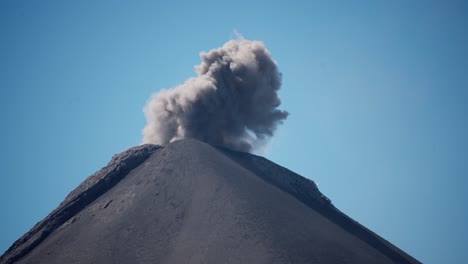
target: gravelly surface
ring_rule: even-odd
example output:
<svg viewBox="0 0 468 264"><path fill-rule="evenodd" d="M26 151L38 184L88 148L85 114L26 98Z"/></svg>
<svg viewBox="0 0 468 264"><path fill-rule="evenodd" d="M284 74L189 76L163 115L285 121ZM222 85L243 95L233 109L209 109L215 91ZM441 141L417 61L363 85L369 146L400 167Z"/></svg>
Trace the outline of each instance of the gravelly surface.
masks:
<svg viewBox="0 0 468 264"><path fill-rule="evenodd" d="M45 225L54 219L52 215L88 192L89 202L52 230L48 235L19 258L18 263L273 263L420 263L338 211L325 196L321 194L314 183L263 158L248 154L215 148L195 140L180 140L162 148L150 145L140 146L146 150L117 157L105 168L91 177L68 196L60 206L43 221ZM105 181L111 174L117 179L105 192L92 193L94 186ZM9 263L17 248L8 255L3 255L1 263ZM129 170L121 169L126 166L135 168ZM130 162L135 154L140 157ZM22 243L28 243L29 236Z"/></svg>

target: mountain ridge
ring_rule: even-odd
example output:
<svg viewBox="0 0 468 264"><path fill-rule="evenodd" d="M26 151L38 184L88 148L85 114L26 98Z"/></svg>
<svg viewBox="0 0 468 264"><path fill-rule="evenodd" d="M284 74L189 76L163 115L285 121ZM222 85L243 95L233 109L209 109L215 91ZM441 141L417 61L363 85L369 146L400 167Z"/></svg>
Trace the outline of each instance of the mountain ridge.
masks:
<svg viewBox="0 0 468 264"><path fill-rule="evenodd" d="M78 212L92 202L94 197L98 197L114 186L131 170L140 164L161 147L157 145L146 144L130 148L113 156L111 160L107 165L90 176L77 187L67 195L63 202L42 220L35 224L33 228L13 243L0 257L0 263L13 263L28 253L38 244L45 239L59 226L66 222Z"/></svg>
<svg viewBox="0 0 468 264"><path fill-rule="evenodd" d="M314 182L290 171L261 157L246 153L238 152L220 148L214 148L204 143L190 139L186 139L169 144L164 147L152 145L144 145L129 149L114 157L108 165L88 178L77 188L68 195L64 202L46 218L40 222L29 232L11 246L0 259L0 263L13 263L30 253L53 233L67 232L67 227L71 226L75 221L80 222L79 215L85 210L84 214L89 213L89 207L104 196L109 195L108 192L117 188L121 180L127 180L129 174L136 174L135 170L140 170L140 174L156 175L160 178L141 178L149 182L163 178L166 181L176 181L186 188L187 193L192 192L188 199L180 194L169 194L178 196L187 209L179 209L177 203L170 199L165 200L169 205L159 212L170 215L172 211L176 212L174 218L187 226L200 224L196 221L183 220L191 211L196 220L205 216L197 216L198 212L193 213L189 204L195 203L197 197L202 197L196 210L205 208L208 213L213 213L211 205L205 205L207 201L214 204L218 202L208 199L201 194L204 188L210 191L214 190L211 195L217 198L227 195L219 192L217 188L223 187L249 197L256 197L251 192L259 191L254 189L249 192L243 189L248 189L252 185L259 186L264 189L266 188L278 195L283 196L283 200L277 200L281 203L284 199L290 199L271 188L276 188L323 215L326 218L333 218L341 214L340 219L349 219L345 222L335 221L336 225L340 226L349 233L370 245L396 263L418 263L416 260L345 215L335 208L331 203L318 189ZM34 235L41 231L40 229L31 235L26 236L39 225L55 220L53 212L60 212L78 198L88 196L83 194L100 184L105 187L97 188L102 192L90 193L89 203L85 205L78 203L72 205L81 205L80 209L71 210L74 214L68 214L69 218L60 218L44 232L45 236L34 240ZM188 245L179 241L179 235L168 234L168 242L161 243L161 248L170 248L170 243L175 243L181 247L188 247L187 252L192 248L200 246L194 242ZM249 216L245 219L250 219L251 217L265 219L269 225L278 225L265 217L264 214L270 214L263 208L256 205L255 210L247 210ZM263 256L272 256L267 249L276 247L278 252L285 248L291 248L283 245L281 239L270 239L270 234L261 232L261 235L266 236L268 240L283 246L260 247L261 250L267 250ZM189 234L196 231L189 230L181 224L180 228L172 226L182 237L187 236L186 240L194 239ZM179 164L188 164L206 173L202 175L185 175L184 168L189 174L198 171L191 168L185 168ZM163 263L178 263L170 260L181 260L181 256L168 255L159 257L167 261ZM231 175L229 170L221 175L217 172L225 169L229 168L241 175L251 175L246 178ZM99 210L114 206L115 202L111 199L101 203ZM242 208L249 208L259 201L239 202ZM262 205L274 211L277 207L271 207L269 200L264 200ZM370 238L375 237L374 241L359 236L360 232L369 233ZM221 220L224 212L218 208L214 212L218 218L221 213ZM257 180L262 180L273 187L263 187ZM212 186L212 181L221 184L214 189L210 189ZM276 257L290 257L286 251ZM231 226L236 226L237 222L227 219L223 220L227 222L232 221ZM310 253L298 252L306 257L310 257ZM289 239L285 233L281 238L285 241ZM208 229L207 233L214 237L213 231ZM257 235L259 229L254 229L251 233ZM206 157L215 157L216 159L203 160ZM143 193L155 190L146 188ZM101 213L101 211L93 211L92 215ZM260 258L252 253L251 258ZM295 207L303 207L293 202ZM158 192L170 192L162 189ZM215 237L214 241L223 241ZM176 180L171 178L172 173L174 178L178 175ZM252 184L247 184L241 181L246 181ZM137 192L130 195L140 195ZM236 195L231 197L246 197ZM150 164L153 162L160 162L157 164ZM257 197L260 201L264 197ZM238 214L231 214L235 218ZM176 186L173 182L167 183ZM193 185L199 184L196 189ZM220 175L218 176L205 176L207 175ZM238 165L232 164L233 160ZM161 170L157 173L153 170ZM125 195L129 195L127 189ZM149 211L152 208L144 208ZM283 221L289 221L285 217ZM224 228L219 222L220 228ZM371 243L377 243L377 247ZM142 200L147 201L147 197ZM32 243L28 242L32 238ZM193 252L193 256L198 255ZM212 252L212 256L217 255ZM288 243L297 243L294 241ZM247 252L247 249L241 249Z"/></svg>

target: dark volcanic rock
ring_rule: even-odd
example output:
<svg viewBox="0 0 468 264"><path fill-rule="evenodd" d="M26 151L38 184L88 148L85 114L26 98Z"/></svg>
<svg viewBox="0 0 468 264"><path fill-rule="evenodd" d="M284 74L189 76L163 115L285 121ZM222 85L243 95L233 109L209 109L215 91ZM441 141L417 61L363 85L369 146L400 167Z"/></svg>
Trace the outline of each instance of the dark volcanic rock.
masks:
<svg viewBox="0 0 468 264"><path fill-rule="evenodd" d="M148 145L133 148L115 157L108 166L89 178L70 194L60 206L13 245L0 259L0 263L219 263L415 263L419 262L357 223L336 209L313 182L258 156L216 148L195 140L182 140L170 144L164 148Z"/></svg>
<svg viewBox="0 0 468 264"><path fill-rule="evenodd" d="M13 263L28 253L46 238L60 226L116 184L132 170L145 160L161 146L154 145L143 145L134 147L114 156L108 165L89 177L67 196L65 200L44 219L38 223L28 232L15 242L0 258L0 263Z"/></svg>

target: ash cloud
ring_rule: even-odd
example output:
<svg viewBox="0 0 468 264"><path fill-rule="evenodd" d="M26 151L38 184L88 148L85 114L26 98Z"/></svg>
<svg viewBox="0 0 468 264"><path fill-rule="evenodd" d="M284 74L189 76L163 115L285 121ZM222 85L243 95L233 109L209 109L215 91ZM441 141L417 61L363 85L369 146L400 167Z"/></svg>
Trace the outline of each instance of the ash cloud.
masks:
<svg viewBox="0 0 468 264"><path fill-rule="evenodd" d="M277 109L281 103L278 92L281 86L281 74L278 70L275 62L262 42L246 40L241 38L229 41L219 48L199 54L202 60L200 65L196 66L197 77L188 79L182 84L170 90L163 90L153 95L144 109L147 124L143 131L143 142L164 145L176 140L184 138L194 138L215 145L242 151L253 151L257 148L263 146L274 133L277 126L287 118L288 112Z"/></svg>

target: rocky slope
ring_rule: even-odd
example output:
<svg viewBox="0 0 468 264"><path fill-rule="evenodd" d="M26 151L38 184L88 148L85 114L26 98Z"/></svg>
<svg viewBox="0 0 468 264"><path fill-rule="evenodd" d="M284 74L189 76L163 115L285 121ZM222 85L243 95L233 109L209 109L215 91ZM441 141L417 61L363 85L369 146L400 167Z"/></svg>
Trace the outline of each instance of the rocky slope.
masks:
<svg viewBox="0 0 468 264"><path fill-rule="evenodd" d="M114 157L109 165L90 177L71 193L59 207L16 242L0 259L0 263L264 263L420 263L402 251L337 210L313 182L265 159L254 155L217 148L195 140L187 139L172 143L164 147L146 145L133 148Z"/></svg>

